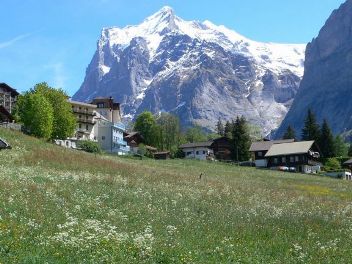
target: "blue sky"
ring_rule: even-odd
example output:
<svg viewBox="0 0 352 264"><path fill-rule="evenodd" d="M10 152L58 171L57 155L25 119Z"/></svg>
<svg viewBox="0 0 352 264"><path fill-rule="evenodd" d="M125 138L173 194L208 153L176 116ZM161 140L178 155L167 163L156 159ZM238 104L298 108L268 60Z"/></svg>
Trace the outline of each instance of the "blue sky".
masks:
<svg viewBox="0 0 352 264"><path fill-rule="evenodd" d="M1 13L0 18L0 82L5 82L12 86L20 91L24 91L32 87L37 83L45 81L50 85L63 88L71 95L80 87L85 75L85 70L93 56L102 27L117 26L121 27L131 24L138 24L146 17L156 12L165 5L171 6L177 15L186 20L209 20L216 24L222 24L253 40L270 42L293 43L306 43L316 36L328 17L345 0L195 0L65 0L55 1L39 0L0 0Z"/></svg>

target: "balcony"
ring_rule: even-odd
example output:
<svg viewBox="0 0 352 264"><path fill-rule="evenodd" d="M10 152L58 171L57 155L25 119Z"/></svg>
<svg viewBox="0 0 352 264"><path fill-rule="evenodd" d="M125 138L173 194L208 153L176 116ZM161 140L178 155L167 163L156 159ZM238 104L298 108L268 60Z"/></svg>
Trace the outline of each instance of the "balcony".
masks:
<svg viewBox="0 0 352 264"><path fill-rule="evenodd" d="M77 122L80 123L82 123L94 125L96 122L96 121L92 119L78 118L77 117Z"/></svg>
<svg viewBox="0 0 352 264"><path fill-rule="evenodd" d="M72 109L73 113L77 114L81 114L91 116L96 116L96 112L92 111L88 111L81 109L82 110L76 109Z"/></svg>

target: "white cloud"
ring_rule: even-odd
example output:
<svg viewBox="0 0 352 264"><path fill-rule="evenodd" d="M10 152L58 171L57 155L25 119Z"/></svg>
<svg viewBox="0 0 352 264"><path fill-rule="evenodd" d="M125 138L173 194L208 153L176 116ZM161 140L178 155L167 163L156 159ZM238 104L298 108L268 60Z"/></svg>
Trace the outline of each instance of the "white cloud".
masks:
<svg viewBox="0 0 352 264"><path fill-rule="evenodd" d="M8 41L2 42L0 42L0 49L8 47L14 44L18 41L26 38L32 35L31 33L26 33L28 34L23 34L16 37Z"/></svg>

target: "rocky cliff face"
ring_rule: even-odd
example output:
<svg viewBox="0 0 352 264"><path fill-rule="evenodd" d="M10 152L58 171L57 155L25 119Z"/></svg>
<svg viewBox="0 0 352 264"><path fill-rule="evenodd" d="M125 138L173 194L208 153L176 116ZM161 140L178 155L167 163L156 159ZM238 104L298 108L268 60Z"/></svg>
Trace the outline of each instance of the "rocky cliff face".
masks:
<svg viewBox="0 0 352 264"><path fill-rule="evenodd" d="M113 96L115 100L122 103L124 118L134 118L138 113L147 110L157 113L165 111L177 114L183 125L198 124L213 130L219 117L229 120L238 115L243 115L250 121L259 125L265 134L277 128L288 110L297 91L303 72L303 61L305 45L290 45L267 43L259 43L248 39L222 26L217 26L208 21L203 22L185 21L175 15L171 8L165 7L136 26L128 26L124 28L107 28L103 30L93 58L87 69L85 79L81 87L74 96L73 100L88 101L97 96Z"/></svg>
<svg viewBox="0 0 352 264"><path fill-rule="evenodd" d="M289 124L293 125L297 132L300 132L303 126L304 119L308 108L312 109L321 123L325 117L330 124L334 133L341 133L352 129L352 0L348 0L333 12L321 30L317 38L307 45L305 61L305 70L303 79L299 90L291 108L282 124L276 133L276 137L281 137Z"/></svg>

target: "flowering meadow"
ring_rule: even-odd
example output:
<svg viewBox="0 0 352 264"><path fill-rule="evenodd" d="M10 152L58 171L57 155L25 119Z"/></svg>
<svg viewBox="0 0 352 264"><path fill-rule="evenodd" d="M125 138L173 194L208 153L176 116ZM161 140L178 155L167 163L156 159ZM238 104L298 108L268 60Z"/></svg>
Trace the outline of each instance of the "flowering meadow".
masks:
<svg viewBox="0 0 352 264"><path fill-rule="evenodd" d="M85 153L66 149L8 130L0 129L0 137L6 139L14 148L0 151L0 263L352 263L351 243L352 239L352 183L318 176L285 173L232 166L227 164L182 160L155 161Z"/></svg>

